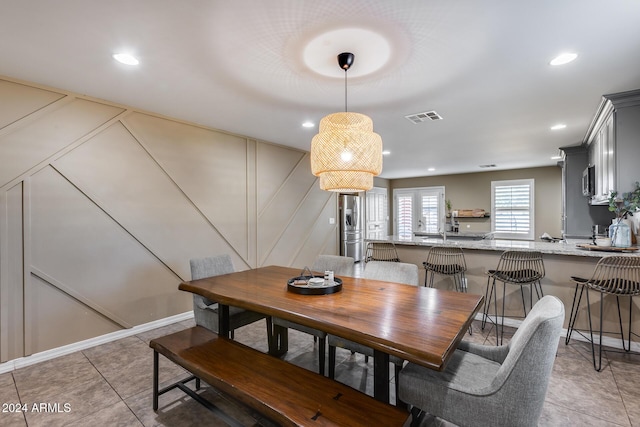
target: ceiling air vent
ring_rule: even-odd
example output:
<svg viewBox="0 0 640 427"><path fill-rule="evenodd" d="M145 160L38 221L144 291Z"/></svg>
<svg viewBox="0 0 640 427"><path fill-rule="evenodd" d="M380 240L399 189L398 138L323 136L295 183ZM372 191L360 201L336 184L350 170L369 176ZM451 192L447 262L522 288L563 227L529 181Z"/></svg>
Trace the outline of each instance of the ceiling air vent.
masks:
<svg viewBox="0 0 640 427"><path fill-rule="evenodd" d="M479 165L480 168L495 168L496 166L496 164L486 164L482 165Z"/></svg>
<svg viewBox="0 0 640 427"><path fill-rule="evenodd" d="M442 120L442 118L436 111L432 111L417 113L405 116L410 121L415 124L426 121Z"/></svg>

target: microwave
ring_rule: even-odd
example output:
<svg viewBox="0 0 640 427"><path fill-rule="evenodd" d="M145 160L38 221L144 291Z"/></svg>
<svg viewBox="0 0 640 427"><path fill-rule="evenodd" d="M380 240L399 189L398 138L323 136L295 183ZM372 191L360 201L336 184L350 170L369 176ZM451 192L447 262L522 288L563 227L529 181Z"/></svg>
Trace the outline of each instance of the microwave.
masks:
<svg viewBox="0 0 640 427"><path fill-rule="evenodd" d="M589 197L594 195L594 184L595 166L589 166L583 171L582 180L582 189L583 195Z"/></svg>

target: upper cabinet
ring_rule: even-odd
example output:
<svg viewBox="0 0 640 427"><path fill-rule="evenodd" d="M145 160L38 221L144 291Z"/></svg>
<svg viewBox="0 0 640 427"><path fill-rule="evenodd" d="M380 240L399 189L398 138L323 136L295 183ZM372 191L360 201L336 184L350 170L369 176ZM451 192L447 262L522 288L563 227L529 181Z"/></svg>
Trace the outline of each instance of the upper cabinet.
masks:
<svg viewBox="0 0 640 427"><path fill-rule="evenodd" d="M600 105L587 133L585 140L588 150L588 160L590 166L594 166L595 178L594 194L590 200L590 204L608 204L609 195L611 191L626 192L631 191L635 188L634 183L640 180L640 89L616 94L604 95Z"/></svg>

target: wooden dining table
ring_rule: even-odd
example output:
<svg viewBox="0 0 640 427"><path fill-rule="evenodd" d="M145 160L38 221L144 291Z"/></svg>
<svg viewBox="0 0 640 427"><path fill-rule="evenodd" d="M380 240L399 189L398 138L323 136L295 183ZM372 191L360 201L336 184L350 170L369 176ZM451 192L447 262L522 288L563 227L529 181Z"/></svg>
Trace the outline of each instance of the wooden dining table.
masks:
<svg viewBox="0 0 640 427"><path fill-rule="evenodd" d="M197 294L219 303L220 329L218 333L225 336L229 333L228 306L234 306L281 318L327 332L370 347L374 350L374 397L385 402L389 402L389 354L434 370L443 370L482 304L484 296L374 280L341 276L342 288L339 292L323 295L305 295L289 291L287 281L300 274L300 270L282 266L268 266L181 283L179 289ZM287 330L277 330L275 334L284 334Z"/></svg>

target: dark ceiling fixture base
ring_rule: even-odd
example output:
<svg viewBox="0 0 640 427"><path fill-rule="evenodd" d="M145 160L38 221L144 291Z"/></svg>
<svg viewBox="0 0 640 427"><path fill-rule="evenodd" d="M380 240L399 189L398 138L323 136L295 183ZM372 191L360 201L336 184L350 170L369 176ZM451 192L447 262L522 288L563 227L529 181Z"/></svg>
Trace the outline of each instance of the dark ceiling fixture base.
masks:
<svg viewBox="0 0 640 427"><path fill-rule="evenodd" d="M346 71L347 70L351 67L354 61L354 54L349 52L345 52L343 53L342 53L337 56L338 60L339 66Z"/></svg>

